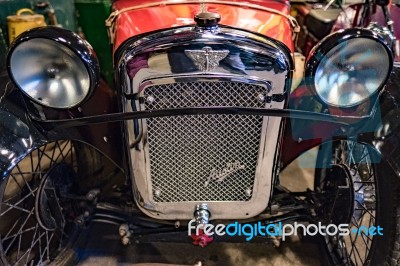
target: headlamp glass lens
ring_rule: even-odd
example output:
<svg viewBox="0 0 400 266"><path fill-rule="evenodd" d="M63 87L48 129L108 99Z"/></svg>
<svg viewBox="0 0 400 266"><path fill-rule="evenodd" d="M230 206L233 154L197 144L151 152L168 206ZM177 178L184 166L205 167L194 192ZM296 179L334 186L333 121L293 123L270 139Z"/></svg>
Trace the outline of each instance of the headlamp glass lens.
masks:
<svg viewBox="0 0 400 266"><path fill-rule="evenodd" d="M90 79L88 71L78 55L76 54L66 46L54 41L42 38L35 38L21 43L14 49L10 59L11 72L15 81L21 90L33 100L45 106L57 108L69 108L75 106L84 100L89 92L90 86Z"/></svg>
<svg viewBox="0 0 400 266"><path fill-rule="evenodd" d="M355 38L344 41L333 48L324 56L317 68L314 81L316 90L322 100L331 105L341 107L351 107L359 104L366 100L380 88L384 82L390 68L389 64L390 60L387 52L384 46L380 43L374 40L365 38Z"/></svg>

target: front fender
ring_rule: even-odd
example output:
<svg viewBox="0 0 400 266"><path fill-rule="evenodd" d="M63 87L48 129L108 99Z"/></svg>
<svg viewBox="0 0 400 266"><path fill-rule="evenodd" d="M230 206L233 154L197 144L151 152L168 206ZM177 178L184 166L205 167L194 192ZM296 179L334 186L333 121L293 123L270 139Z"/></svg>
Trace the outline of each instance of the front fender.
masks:
<svg viewBox="0 0 400 266"><path fill-rule="evenodd" d="M285 130L285 135L284 144L282 148L282 166L284 167L304 152L314 147L338 138L346 139L349 138L372 146L376 151L378 156L373 159L377 163L384 159L396 174L400 177L400 91L399 87L400 81L400 65L395 67L379 99L377 106L378 111L369 119L365 123L367 130L361 130L348 134L342 134L340 138L340 127L333 125L309 122L317 128L297 126L297 128L304 128L305 134L301 132L295 135L290 120ZM300 137L295 138L297 135L302 136L308 136L308 138L301 139Z"/></svg>
<svg viewBox="0 0 400 266"><path fill-rule="evenodd" d="M46 142L46 137L34 126L25 109L22 96L13 85L6 74L1 74L0 77L0 134L0 180L3 180L7 176L14 166L32 150L42 145Z"/></svg>
<svg viewBox="0 0 400 266"><path fill-rule="evenodd" d="M63 118L67 117L72 118L95 114L110 113L117 110L114 103L115 93L103 82L96 90L89 101L80 107L78 112L77 108L65 111L52 110L33 105L30 101L25 98L19 90L15 87L6 73L0 75L0 181L7 176L14 166L22 159L32 151L49 142L66 139L79 141L88 144L93 147L117 166L124 171L126 170L122 146L122 139L123 139L120 122L109 123L96 125L89 125L71 128L67 130L53 131L47 131L43 129L31 119L30 114L35 113L35 115Z"/></svg>

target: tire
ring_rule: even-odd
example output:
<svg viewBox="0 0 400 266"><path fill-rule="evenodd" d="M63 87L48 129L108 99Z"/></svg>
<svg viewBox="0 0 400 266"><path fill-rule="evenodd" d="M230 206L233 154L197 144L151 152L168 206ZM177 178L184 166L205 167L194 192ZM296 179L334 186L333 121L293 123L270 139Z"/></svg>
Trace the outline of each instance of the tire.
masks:
<svg viewBox="0 0 400 266"><path fill-rule="evenodd" d="M349 224L350 234L345 236L321 236L318 240L321 252L321 265L400 265L400 213L400 192L399 181L395 174L387 164L378 158L370 146L350 141L338 141L322 145L317 158L317 167L326 166L332 163L331 167L316 168L315 179L315 191L328 196L318 212L323 223L327 224L332 223L337 224L344 223ZM361 227L381 226L383 235L377 234L373 236L367 233L364 227L356 233L351 232Z"/></svg>
<svg viewBox="0 0 400 266"><path fill-rule="evenodd" d="M0 264L7 265L75 265L79 258L78 254L79 247L85 239L85 232L75 222L76 218L84 211L76 199L71 199L71 195L78 190L78 182L82 177L77 175L79 164L88 163L83 160L77 160L75 143L71 141L56 141L45 145L31 152L15 166L11 173L0 185Z"/></svg>

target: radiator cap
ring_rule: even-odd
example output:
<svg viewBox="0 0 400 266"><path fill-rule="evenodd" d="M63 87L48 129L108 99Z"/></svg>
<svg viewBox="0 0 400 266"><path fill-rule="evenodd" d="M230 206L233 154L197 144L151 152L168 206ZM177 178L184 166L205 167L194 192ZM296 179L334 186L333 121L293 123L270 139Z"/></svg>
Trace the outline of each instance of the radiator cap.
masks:
<svg viewBox="0 0 400 266"><path fill-rule="evenodd" d="M221 19L221 18L220 14L211 12L203 12L196 15L195 14L194 20L200 28L201 27L214 27L218 25L218 23Z"/></svg>

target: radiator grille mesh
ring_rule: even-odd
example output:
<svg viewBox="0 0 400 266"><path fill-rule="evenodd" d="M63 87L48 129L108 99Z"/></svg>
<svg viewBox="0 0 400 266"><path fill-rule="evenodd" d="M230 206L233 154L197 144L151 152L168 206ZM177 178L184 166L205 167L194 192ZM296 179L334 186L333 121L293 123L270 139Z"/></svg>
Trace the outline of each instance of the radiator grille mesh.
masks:
<svg viewBox="0 0 400 266"><path fill-rule="evenodd" d="M258 158L263 118L259 116L219 115L195 115L191 116L182 116L155 118L147 119L147 137L153 197L156 202L209 201L246 201L251 198ZM213 82L199 81L197 82L177 83L148 86L144 92L144 109L149 110L185 107L229 106L254 107L265 107L265 103L259 100L267 95L266 87L262 86L236 82Z"/></svg>

